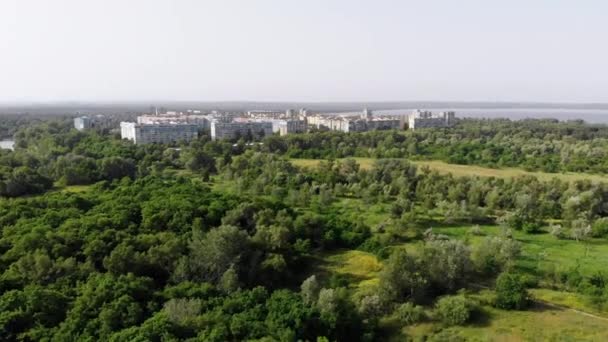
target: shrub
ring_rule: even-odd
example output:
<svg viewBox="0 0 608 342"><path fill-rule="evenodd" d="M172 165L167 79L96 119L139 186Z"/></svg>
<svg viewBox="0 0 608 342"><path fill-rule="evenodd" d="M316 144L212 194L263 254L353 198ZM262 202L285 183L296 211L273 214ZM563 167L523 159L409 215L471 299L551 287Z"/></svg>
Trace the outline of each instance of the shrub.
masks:
<svg viewBox="0 0 608 342"><path fill-rule="evenodd" d="M471 315L472 306L464 295L458 295L454 296L447 296L440 299L435 306L435 315L442 323L448 326L461 325L468 321Z"/></svg>
<svg viewBox="0 0 608 342"><path fill-rule="evenodd" d="M529 296L526 287L525 280L520 275L512 273L508 273L504 272L498 277L496 283L496 307L507 310L520 310L526 308L529 302Z"/></svg>
<svg viewBox="0 0 608 342"><path fill-rule="evenodd" d="M478 236L483 235L483 233L479 225L473 225L469 230L470 234L473 235Z"/></svg>
<svg viewBox="0 0 608 342"><path fill-rule="evenodd" d="M425 315L423 307L418 305L413 305L415 304L409 302L400 305L395 311L395 315L401 324L405 325L409 325L417 323L421 321L425 318Z"/></svg>
<svg viewBox="0 0 608 342"><path fill-rule="evenodd" d="M608 217L598 218L593 224L592 227L592 233L591 233L593 237L605 237L608 233Z"/></svg>
<svg viewBox="0 0 608 342"><path fill-rule="evenodd" d="M551 225L550 230L550 234L558 239L562 239L565 238L565 231L563 227L561 225L557 224L558 225Z"/></svg>

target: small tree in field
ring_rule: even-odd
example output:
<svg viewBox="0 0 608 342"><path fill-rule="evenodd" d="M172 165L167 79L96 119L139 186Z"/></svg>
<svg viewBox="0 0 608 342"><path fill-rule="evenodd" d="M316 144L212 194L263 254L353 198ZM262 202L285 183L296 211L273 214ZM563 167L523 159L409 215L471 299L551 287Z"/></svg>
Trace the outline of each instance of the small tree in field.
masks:
<svg viewBox="0 0 608 342"><path fill-rule="evenodd" d="M527 291L525 283L520 275L513 273L504 272L498 277L496 283L496 307L507 310L520 310L526 308L529 303L529 295Z"/></svg>

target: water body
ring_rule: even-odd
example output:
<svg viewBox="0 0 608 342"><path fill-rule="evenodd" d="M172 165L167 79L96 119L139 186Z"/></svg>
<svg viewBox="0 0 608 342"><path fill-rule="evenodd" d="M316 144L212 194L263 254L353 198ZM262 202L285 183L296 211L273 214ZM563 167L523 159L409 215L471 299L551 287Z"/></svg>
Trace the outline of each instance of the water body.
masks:
<svg viewBox="0 0 608 342"><path fill-rule="evenodd" d="M561 121L572 120L583 120L588 123L601 124L608 124L608 109L567 109L545 108L429 108L425 110L438 111L455 111L457 117L463 118L467 117L472 118L507 118L513 120L518 120L530 118L544 119L548 118L557 119ZM392 115L407 114L415 109L392 110L378 110L374 112L380 115Z"/></svg>
<svg viewBox="0 0 608 342"><path fill-rule="evenodd" d="M14 148L15 141L13 140L0 140L0 149L8 149L13 150Z"/></svg>
<svg viewBox="0 0 608 342"><path fill-rule="evenodd" d="M378 109L373 112L378 115L399 115L410 114L414 109L429 110L434 112L447 111L455 111L457 118L507 118L513 120L518 120L531 118L542 119L557 119L561 121L572 120L583 120L588 123L599 124L608 124L608 109L575 109L571 108L567 109L551 108L468 108L464 107L442 108L426 108L411 108L384 110ZM338 114L358 114L361 112L349 112L347 113L335 113Z"/></svg>

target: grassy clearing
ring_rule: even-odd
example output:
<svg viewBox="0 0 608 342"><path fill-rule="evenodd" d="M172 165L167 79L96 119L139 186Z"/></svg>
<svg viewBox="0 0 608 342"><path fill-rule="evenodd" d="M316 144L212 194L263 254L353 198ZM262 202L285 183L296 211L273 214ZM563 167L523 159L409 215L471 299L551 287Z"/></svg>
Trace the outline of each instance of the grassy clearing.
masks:
<svg viewBox="0 0 608 342"><path fill-rule="evenodd" d="M602 317L608 317L606 311L599 308L596 305L580 294L553 290L549 289L530 289L529 291L535 299L557 305L593 314Z"/></svg>
<svg viewBox="0 0 608 342"><path fill-rule="evenodd" d="M516 168L506 168L496 169L478 166L470 165L449 164L441 161L410 161L415 164L422 167L425 166L444 174L450 173L457 177L472 176L506 178L511 178L521 176L533 176L543 181L549 181L555 178L565 181L569 181L588 180L602 182L608 182L608 175L601 175L581 173L559 173L531 172ZM319 164L320 160L312 159L292 159L292 164L303 167L314 168ZM375 159L371 158L349 158L357 161L362 169L369 169L373 167Z"/></svg>
<svg viewBox="0 0 608 342"><path fill-rule="evenodd" d="M513 231L514 238L522 243L522 254L518 261L518 267L524 271L529 271L538 267L542 269L570 270L576 267L584 275L590 275L603 270L608 263L608 243L603 239L593 239L583 242L577 242L573 240L560 240L549 234L528 234L518 231ZM434 232L460 239L468 239L474 245L482 242L485 236L499 235L502 228L495 226L481 226L484 236L474 236L469 234L470 226L459 226L457 227L450 227L434 228Z"/></svg>
<svg viewBox="0 0 608 342"><path fill-rule="evenodd" d="M567 239L559 239L547 233L535 234L529 234L519 231L512 231L514 238L522 243L522 254L516 263L520 270L531 273L538 269L549 271L567 271L576 268L582 275L589 276L604 270L608 262L608 242L604 239L591 239L579 242ZM365 222L374 231L381 226L389 226L394 222L390 217L390 205L385 203L379 203L371 205L365 204L361 199L343 198L334 205L339 206L344 215L354 215ZM470 234L471 225L460 225L462 226L438 227L433 227L434 233L443 234L458 239L465 239L473 246L482 242L486 236L499 236L503 227L488 225L480 227L483 235L477 236ZM402 245L408 252L416 254L423 246L423 241L415 240Z"/></svg>
<svg viewBox="0 0 608 342"><path fill-rule="evenodd" d="M489 306L482 306L483 315L480 319L465 326L448 328L444 333L449 333L453 336L457 335L467 341L608 341L608 322L603 320L590 317L568 310L562 310L539 305L526 311L507 311L499 310ZM437 323L425 323L402 329L404 334L415 340L437 333L441 328Z"/></svg>
<svg viewBox="0 0 608 342"><path fill-rule="evenodd" d="M342 250L335 252L331 252L320 257L318 266L314 273L319 275L321 279L326 281L332 276L336 275L348 280L348 288L351 289L354 297L359 298L364 295L374 293L377 288L379 282L378 275L382 267L382 263L372 254L366 252L355 250Z"/></svg>
<svg viewBox="0 0 608 342"><path fill-rule="evenodd" d="M479 317L469 324L445 329L444 333L459 336L468 341L608 341L608 321L592 317L566 309L555 308L539 304L525 311L510 311L500 310L487 305L482 305ZM339 275L347 278L354 298L375 293L379 282L378 275L382 268L382 263L372 254L355 250L344 250L323 255L319 259L319 265L315 273L326 281L333 275ZM407 327L402 326L389 316L381 319L381 328L388 341L402 341L408 339L419 340L435 335L444 329L439 323L431 321ZM580 296L564 292L541 289L533 289L532 293L535 298L587 312L595 313ZM491 291L485 290L470 296L483 302L493 295Z"/></svg>
<svg viewBox="0 0 608 342"><path fill-rule="evenodd" d="M62 192L64 192L79 193L87 191L91 188L91 185L70 185L61 189Z"/></svg>
<svg viewBox="0 0 608 342"><path fill-rule="evenodd" d="M351 214L358 215L361 220L373 230L379 226L390 221L390 216L389 212L390 206L385 203L366 204L361 199L343 198L335 204L345 215Z"/></svg>

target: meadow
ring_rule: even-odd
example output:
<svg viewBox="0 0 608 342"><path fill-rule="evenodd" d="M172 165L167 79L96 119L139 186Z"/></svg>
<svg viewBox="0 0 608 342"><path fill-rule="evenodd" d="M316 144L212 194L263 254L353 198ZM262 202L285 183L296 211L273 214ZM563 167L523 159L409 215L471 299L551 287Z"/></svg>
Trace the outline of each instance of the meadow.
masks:
<svg viewBox="0 0 608 342"><path fill-rule="evenodd" d="M554 178L557 178L564 181L570 181L589 180L601 182L608 182L608 176L604 175L567 172L569 173L552 173L533 171L528 171L517 168L492 168L470 165L451 164L441 161L431 160L433 161L410 160L410 162L420 167L427 167L440 173L445 174L450 173L457 177L470 176L505 178L509 178L523 176L532 176L544 181L549 181ZM321 160L317 159L291 159L292 163L297 166L313 168L317 166ZM372 158L347 158L356 160L362 169L371 169L376 159Z"/></svg>

